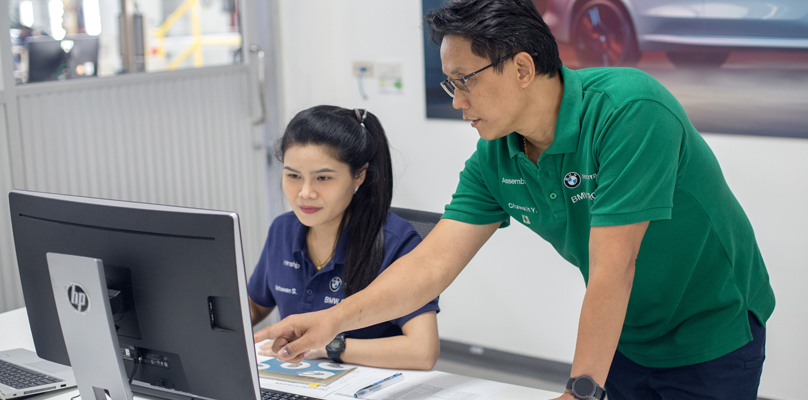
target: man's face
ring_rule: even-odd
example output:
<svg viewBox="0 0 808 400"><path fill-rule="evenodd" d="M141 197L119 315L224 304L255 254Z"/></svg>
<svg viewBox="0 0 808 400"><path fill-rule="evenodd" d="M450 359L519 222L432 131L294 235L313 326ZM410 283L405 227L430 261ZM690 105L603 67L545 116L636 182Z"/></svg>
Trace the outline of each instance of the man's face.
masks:
<svg viewBox="0 0 808 400"><path fill-rule="evenodd" d="M497 74L493 66L471 77L466 83L469 91L456 90L453 102L453 108L463 110L463 119L472 122L471 126L477 129L480 136L486 140L493 140L504 136L514 131L514 119L518 113L513 110L518 110L517 104L518 82L516 78L516 72L511 59L501 62L504 69L503 73ZM474 72L490 64L491 60L480 57L471 52L471 40L455 35L446 35L443 39L440 50L443 74L452 79L457 79Z"/></svg>

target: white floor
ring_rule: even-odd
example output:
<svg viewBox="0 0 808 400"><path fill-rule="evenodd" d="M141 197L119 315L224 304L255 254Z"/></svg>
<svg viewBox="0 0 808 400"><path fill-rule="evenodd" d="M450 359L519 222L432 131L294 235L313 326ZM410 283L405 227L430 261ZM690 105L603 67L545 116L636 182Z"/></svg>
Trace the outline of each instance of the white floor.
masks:
<svg viewBox="0 0 808 400"><path fill-rule="evenodd" d="M564 385L559 383L513 374L491 369L474 366L463 363L443 359L439 359L434 369L436 370L473 377L480 378L523 386L541 389L560 393L564 391Z"/></svg>
<svg viewBox="0 0 808 400"><path fill-rule="evenodd" d="M480 378L523 386L535 388L561 393L565 390L564 385L559 383L513 374L491 369L474 366L463 363L443 359L439 359L434 369L436 370L458 374L473 377ZM758 400L768 400L759 396Z"/></svg>

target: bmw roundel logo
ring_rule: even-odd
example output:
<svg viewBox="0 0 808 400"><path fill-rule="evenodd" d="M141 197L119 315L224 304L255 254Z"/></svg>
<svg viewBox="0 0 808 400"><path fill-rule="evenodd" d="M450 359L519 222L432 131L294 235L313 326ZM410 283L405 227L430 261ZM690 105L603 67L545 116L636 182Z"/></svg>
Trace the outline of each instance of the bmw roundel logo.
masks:
<svg viewBox="0 0 808 400"><path fill-rule="evenodd" d="M580 183L581 182L581 178L579 174L575 172L569 172L564 178L564 183L567 188L573 188L577 187Z"/></svg>
<svg viewBox="0 0 808 400"><path fill-rule="evenodd" d="M334 292L338 291L341 286L342 286L342 279L339 277L334 277L330 282L329 286L331 291Z"/></svg>

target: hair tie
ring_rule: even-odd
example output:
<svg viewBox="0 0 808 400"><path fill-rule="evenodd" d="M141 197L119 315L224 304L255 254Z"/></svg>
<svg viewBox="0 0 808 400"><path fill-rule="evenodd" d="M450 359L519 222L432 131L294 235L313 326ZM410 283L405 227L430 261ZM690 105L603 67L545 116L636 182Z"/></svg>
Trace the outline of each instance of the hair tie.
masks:
<svg viewBox="0 0 808 400"><path fill-rule="evenodd" d="M364 122L367 116L367 111L365 108L360 116L360 110L356 108L354 110L357 118L362 126L365 127Z"/></svg>

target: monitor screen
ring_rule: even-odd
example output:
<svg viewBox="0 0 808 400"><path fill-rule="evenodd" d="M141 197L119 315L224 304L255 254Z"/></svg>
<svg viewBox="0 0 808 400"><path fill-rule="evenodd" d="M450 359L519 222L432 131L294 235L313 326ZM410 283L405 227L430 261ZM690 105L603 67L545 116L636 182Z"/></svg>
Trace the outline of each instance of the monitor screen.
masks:
<svg viewBox="0 0 808 400"><path fill-rule="evenodd" d="M37 353L41 358L69 365L63 334L74 335L82 332L62 332L53 296L46 257L47 252L95 258L103 261L108 293L127 377L134 372L132 388L134 392L169 399L206 398L220 400L260 398L254 346L251 327L238 216L234 213L21 191L12 191L9 196L13 234L26 307Z"/></svg>

